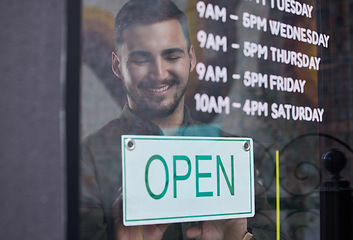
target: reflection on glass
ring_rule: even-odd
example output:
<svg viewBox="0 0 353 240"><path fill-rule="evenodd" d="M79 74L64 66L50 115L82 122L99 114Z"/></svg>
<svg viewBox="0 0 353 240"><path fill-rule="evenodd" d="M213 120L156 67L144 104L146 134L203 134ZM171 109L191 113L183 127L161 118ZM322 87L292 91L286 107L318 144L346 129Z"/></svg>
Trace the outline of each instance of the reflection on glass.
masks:
<svg viewBox="0 0 353 240"><path fill-rule="evenodd" d="M83 14L81 128L82 136L81 165L81 239L119 239L126 235L133 235L135 240L150 234L156 239L184 239L195 236L209 229L213 235L215 228L228 229L228 221L161 225L125 228L121 223L121 191L122 181L121 158L121 135L222 136L247 136L254 139L254 153L258 187L256 191L256 217L247 220L241 219L230 221L231 231L215 233L232 235L233 239L243 239L247 229L251 230L256 239L276 239L276 224L280 224L283 239L320 239L320 210L319 190L321 182L330 176L321 166L321 155L331 148L340 148L349 159L353 159L352 143L352 89L351 34L348 23L352 22L349 16L349 1L337 2L293 1L294 5L287 5L288 1L174 1L177 7L170 1L128 1L91 1L83 1ZM278 150L280 158L280 200L281 222L276 220L276 174L275 155ZM349 163L342 175L347 179L352 179Z"/></svg>

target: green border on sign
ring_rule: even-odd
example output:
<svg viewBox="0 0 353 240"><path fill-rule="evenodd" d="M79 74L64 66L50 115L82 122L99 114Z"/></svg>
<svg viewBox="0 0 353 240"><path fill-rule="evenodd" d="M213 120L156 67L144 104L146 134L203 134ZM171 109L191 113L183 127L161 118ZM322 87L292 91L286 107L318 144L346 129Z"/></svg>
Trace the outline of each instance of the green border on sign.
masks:
<svg viewBox="0 0 353 240"><path fill-rule="evenodd" d="M249 141L251 138L235 138L217 137L219 138L211 137L190 137L188 138L176 136L175 137L153 136L149 136L127 135L131 137L123 137L122 146L124 149L124 157L122 161L124 166L123 172L124 177L123 181L124 185L124 196L128 196L126 194L126 164L125 154L126 148L124 147L126 139L130 138L142 140L168 140L197 141L231 141L235 142L242 141ZM238 215L251 214L253 211L252 193L253 191L252 187L253 185L252 178L253 180L252 172L250 171L250 187L251 185L250 194L250 212L228 213L219 214L199 215L188 216L170 217L156 218L144 219L140 219L128 220L125 218L127 214L126 204L124 200L124 210L125 212L124 217L124 221L127 222L153 221L161 220L176 219L199 218L206 217L225 216ZM249 151L249 161L250 169L252 168L251 158L252 148Z"/></svg>

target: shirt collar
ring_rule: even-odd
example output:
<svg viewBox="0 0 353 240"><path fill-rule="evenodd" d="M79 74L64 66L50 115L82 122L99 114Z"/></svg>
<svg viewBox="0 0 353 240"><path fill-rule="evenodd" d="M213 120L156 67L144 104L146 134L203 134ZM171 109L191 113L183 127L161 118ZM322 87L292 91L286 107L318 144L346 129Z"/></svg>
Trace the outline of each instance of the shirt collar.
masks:
<svg viewBox="0 0 353 240"><path fill-rule="evenodd" d="M133 133L146 134L153 134L164 135L163 131L155 124L149 121L144 119L138 115L126 104L125 105L119 117L120 121L122 121L129 130L133 131ZM177 130L175 135L183 135L184 132L187 127L196 123L191 117L191 114L189 109L185 104L184 107L184 115L182 124Z"/></svg>
<svg viewBox="0 0 353 240"><path fill-rule="evenodd" d="M149 121L144 119L139 116L126 104L119 118L121 122L124 122L125 131L130 134L147 135L165 135L161 129L155 124ZM215 137L220 136L221 132L219 128L208 124L204 124L193 119L192 119L190 111L188 107L184 104L184 115L182 124L175 132L174 136L211 136Z"/></svg>

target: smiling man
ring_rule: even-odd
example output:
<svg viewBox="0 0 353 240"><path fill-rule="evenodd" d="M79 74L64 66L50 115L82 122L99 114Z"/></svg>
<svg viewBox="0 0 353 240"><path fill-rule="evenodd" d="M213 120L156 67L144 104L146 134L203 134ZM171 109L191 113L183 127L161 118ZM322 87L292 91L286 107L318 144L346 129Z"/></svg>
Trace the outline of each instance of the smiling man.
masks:
<svg viewBox="0 0 353 240"><path fill-rule="evenodd" d="M113 69L114 73L123 81L128 100L128 106L138 115L153 122L163 129L182 125L184 106L184 96L189 80L189 74L195 67L196 61L194 49L184 35L180 22L176 19L167 19L156 23L133 25L121 32L121 43L117 45L116 53L112 52Z"/></svg>
<svg viewBox="0 0 353 240"><path fill-rule="evenodd" d="M82 145L81 158L81 204L80 209L81 239L108 239L149 240L172 239L233 240L250 239L252 235L246 231L250 226L254 231L254 236L260 236L256 239L274 239L275 233L250 219L237 219L201 222L192 224L179 224L126 227L121 222L121 188L122 184L121 155L121 135L127 134L148 135L204 136L216 137L222 135L219 129L194 121L191 117L188 108L184 104L184 96L189 80L190 72L194 69L196 62L194 48L191 44L185 14L177 8L175 4L168 0L130 0L118 13L115 20L115 35L116 45L115 50L112 54L112 70L123 83L128 101L120 116L86 138ZM256 198L256 209L267 207L263 193L258 191Z"/></svg>

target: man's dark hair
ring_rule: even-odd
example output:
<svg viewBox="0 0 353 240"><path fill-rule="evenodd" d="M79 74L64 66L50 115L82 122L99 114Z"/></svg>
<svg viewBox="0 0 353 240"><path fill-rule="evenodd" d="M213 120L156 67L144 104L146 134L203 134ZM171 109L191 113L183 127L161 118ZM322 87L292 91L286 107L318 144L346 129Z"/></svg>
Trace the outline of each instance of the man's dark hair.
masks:
<svg viewBox="0 0 353 240"><path fill-rule="evenodd" d="M178 20L181 25L182 29L188 45L188 50L190 47L190 41L189 32L187 24L187 19L183 11L180 10L172 1L168 0L131 0L125 4L117 14L115 20L115 39L116 51L122 43L122 35L124 30L133 25L141 25L152 24L163 21L174 19Z"/></svg>

